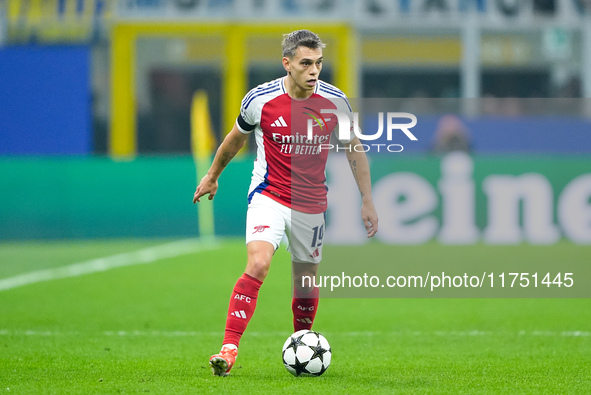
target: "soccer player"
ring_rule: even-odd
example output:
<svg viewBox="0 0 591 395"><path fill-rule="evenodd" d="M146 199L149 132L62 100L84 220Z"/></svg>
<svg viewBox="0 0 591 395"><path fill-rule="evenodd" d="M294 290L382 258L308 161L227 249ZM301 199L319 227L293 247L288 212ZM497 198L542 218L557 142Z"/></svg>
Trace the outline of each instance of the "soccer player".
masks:
<svg viewBox="0 0 591 395"><path fill-rule="evenodd" d="M208 173L200 182L194 194L193 203L200 202L201 197L208 194L211 201L218 190L218 180L225 167L243 146L250 133L256 133L257 154L249 191L246 230L247 261L244 273L235 284L230 300L222 349L210 358L210 365L214 375L227 376L235 362L241 337L254 313L259 290L268 273L272 258L284 235L287 235L291 255L294 286L292 305L294 330L311 329L318 306L318 287L302 286L302 276L315 276L322 257L322 241L324 233L326 204L325 169L330 138L337 125L337 117L324 115L318 108L327 108L351 114L351 109L345 95L337 88L318 79L322 68L324 44L317 35L308 30L298 30L284 36L282 62L287 75L252 89L243 99L237 121L218 149ZM365 153L351 148L361 142L355 137L349 141L342 141L354 178L357 183L362 199L361 215L369 238L378 232L378 219L372 199L369 165ZM308 139L306 129L312 125L313 139ZM317 123L308 122L310 115Z"/></svg>

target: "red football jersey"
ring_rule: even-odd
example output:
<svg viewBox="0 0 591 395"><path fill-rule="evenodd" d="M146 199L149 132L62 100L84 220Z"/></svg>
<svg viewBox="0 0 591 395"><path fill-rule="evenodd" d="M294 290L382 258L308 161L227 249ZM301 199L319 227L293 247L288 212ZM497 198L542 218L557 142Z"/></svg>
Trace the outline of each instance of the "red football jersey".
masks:
<svg viewBox="0 0 591 395"><path fill-rule="evenodd" d="M331 137L338 123L336 115L323 113L322 109L338 110L347 114L351 120L351 108L344 93L328 83L318 81L310 98L303 100L292 99L287 93L283 77L252 89L243 99L237 125L240 131L246 134L254 132L257 146L257 151L248 198L249 203L255 193L261 193L295 210L310 213L320 213L326 211L327 193L325 170ZM312 132L312 138L308 139L309 128Z"/></svg>

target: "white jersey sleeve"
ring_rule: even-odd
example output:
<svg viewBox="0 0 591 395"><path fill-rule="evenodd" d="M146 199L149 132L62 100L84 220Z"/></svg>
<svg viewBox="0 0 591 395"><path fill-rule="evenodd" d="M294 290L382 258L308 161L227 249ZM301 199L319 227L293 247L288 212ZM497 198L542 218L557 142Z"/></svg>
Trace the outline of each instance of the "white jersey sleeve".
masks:
<svg viewBox="0 0 591 395"><path fill-rule="evenodd" d="M239 115L236 123L239 130L245 134L250 134L260 122L261 114L261 109L265 102L265 96L278 91L282 79L278 79L258 86L249 91L242 101Z"/></svg>
<svg viewBox="0 0 591 395"><path fill-rule="evenodd" d="M341 143L346 144L353 140L355 136L353 129L353 114L351 106L345 94L339 89L334 86L323 81L319 81L316 92L329 99L337 108L340 113L345 113L349 119L350 129L349 138L340 138L341 133L339 133L339 126L337 125L333 131L334 135Z"/></svg>
<svg viewBox="0 0 591 395"><path fill-rule="evenodd" d="M244 134L250 134L254 130L257 123L256 120L256 113L252 110L255 106L250 106L251 110L249 112L249 107L246 106L248 95L246 95L242 102L239 115L237 119L236 124L239 130Z"/></svg>
<svg viewBox="0 0 591 395"><path fill-rule="evenodd" d="M334 99L333 101L337 107L337 108L341 113L345 113L349 119L349 124L350 129L349 138L345 138L341 139L339 131L339 125L336 126L334 132L336 137L341 143L346 144L350 143L355 137L354 130L354 120L353 113L351 107L347 98L341 99Z"/></svg>

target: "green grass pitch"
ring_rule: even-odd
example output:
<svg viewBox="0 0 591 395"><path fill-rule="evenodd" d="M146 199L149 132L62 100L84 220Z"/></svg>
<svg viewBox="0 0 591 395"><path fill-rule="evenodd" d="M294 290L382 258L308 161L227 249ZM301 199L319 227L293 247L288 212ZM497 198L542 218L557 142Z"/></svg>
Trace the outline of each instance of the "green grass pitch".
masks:
<svg viewBox="0 0 591 395"><path fill-rule="evenodd" d="M243 338L237 364L228 378L212 377L207 364L209 356L219 350L230 292L244 268L245 250L242 240L222 240L214 249L67 278L44 281L0 291L0 394L53 393L57 394L124 393L330 393L347 394L384 393L591 393L591 299L321 299L314 329L323 333L332 345L333 359L330 369L320 378L293 378L281 364L281 346L292 330L289 255L282 249L277 252L268 278L259 293L257 310ZM116 241L0 243L0 281L24 273L58 267L153 246L167 241ZM395 247L402 257L411 253L416 260L446 259L467 251L478 256L480 246L444 247L435 244ZM562 243L547 248L542 257L558 261L565 255L589 261L591 248ZM512 246L516 253L538 247ZM486 247L501 250L509 247Z"/></svg>

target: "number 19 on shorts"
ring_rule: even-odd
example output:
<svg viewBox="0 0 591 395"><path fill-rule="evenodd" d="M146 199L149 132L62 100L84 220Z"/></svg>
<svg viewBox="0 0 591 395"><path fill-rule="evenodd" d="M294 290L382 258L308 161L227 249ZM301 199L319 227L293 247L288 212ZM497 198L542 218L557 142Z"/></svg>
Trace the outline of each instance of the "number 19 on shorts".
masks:
<svg viewBox="0 0 591 395"><path fill-rule="evenodd" d="M323 225L314 227L313 230L313 234L311 246L313 248L320 247L322 244L322 242L324 234L324 223Z"/></svg>

